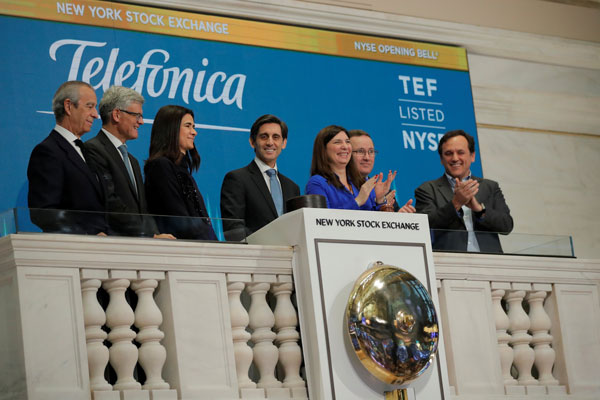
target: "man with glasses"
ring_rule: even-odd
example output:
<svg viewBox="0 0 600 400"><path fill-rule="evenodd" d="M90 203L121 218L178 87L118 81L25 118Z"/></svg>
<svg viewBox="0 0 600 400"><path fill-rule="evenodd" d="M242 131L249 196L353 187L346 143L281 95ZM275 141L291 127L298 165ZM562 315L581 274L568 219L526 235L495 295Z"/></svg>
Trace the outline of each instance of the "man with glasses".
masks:
<svg viewBox="0 0 600 400"><path fill-rule="evenodd" d="M362 130L350 130L348 133L352 147L352 160L355 164L360 174L366 179L372 172L377 151L374 148L374 144L369 134ZM375 188L377 198L379 198L385 193L389 193L386 197L389 203L393 203L394 211L410 213L414 213L415 209L412 205L412 199L409 199L404 206L399 207L395 201L395 190L390 192L390 186L396 175L396 172L393 173L389 172L387 180L378 181Z"/></svg>
<svg viewBox="0 0 600 400"><path fill-rule="evenodd" d="M138 215L147 213L146 197L140 167L136 158L129 153L126 142L137 139L139 127L144 124L142 106L145 100L139 93L132 89L120 86L112 86L105 92L99 105L100 116L102 121L102 129L95 137L86 142L87 149L107 191L106 211L110 213L108 219L112 233L130 236L148 236L174 238L170 234L158 235L156 226L151 218Z"/></svg>
<svg viewBox="0 0 600 400"><path fill-rule="evenodd" d="M27 171L29 185L28 200L32 221L46 232L90 234L103 234L106 228L103 216L97 212L104 212L104 191L96 175L89 164L90 161L80 137L90 131L94 121L98 116L96 109L97 98L94 89L87 83L79 81L70 81L62 84L55 93L52 102L56 125L46 139L36 146L31 154Z"/></svg>

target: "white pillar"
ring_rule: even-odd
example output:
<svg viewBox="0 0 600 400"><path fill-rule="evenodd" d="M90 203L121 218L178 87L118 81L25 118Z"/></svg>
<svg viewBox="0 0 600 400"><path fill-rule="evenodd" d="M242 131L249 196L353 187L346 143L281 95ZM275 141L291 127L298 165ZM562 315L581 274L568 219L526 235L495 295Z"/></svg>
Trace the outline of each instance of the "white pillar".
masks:
<svg viewBox="0 0 600 400"><path fill-rule="evenodd" d="M238 386L240 389L249 388L255 388L256 384L249 379L248 373L253 357L253 353L247 342L251 339L251 334L245 330L249 322L249 317L247 312L240 300L240 295L246 285L242 282L233 282L227 284L230 313L230 317L232 329L232 334L234 345L234 352L236 367Z"/></svg>
<svg viewBox="0 0 600 400"><path fill-rule="evenodd" d="M275 369L279 356L278 350L272 342L277 336L271 329L274 325L274 315L266 301L266 294L270 287L270 283L249 283L246 288L251 297L251 305L249 311L249 325L252 330L251 338L254 343L253 353L254 357L254 362L259 371L260 377L257 387L262 388L280 388L283 384L277 380L274 375Z"/></svg>
<svg viewBox="0 0 600 400"><path fill-rule="evenodd" d="M498 349L501 366L502 377L504 385L516 385L517 381L512 377L510 372L513 361L513 349L508 344L511 339L511 335L507 333L507 331L510 325L510 321L501 304L501 300L505 294L505 290L498 289L496 290L492 290L492 299L498 343Z"/></svg>
<svg viewBox="0 0 600 400"><path fill-rule="evenodd" d="M91 391L107 391L112 390L112 386L104 379L104 374L109 358L109 350L103 343L108 334L100 328L106 323L106 317L104 312L97 299L97 291L101 284L101 279L84 279L81 283L85 332L87 351Z"/></svg>
<svg viewBox="0 0 600 400"><path fill-rule="evenodd" d="M512 290L507 294L506 299L509 308L508 315L510 322L511 337L510 342L513 347L514 353L514 364L518 371L518 383L521 385L538 385L537 380L531 375L531 371L534 361L534 351L529 345L532 338L527 332L530 326L530 321L522 306L522 302L525 295L525 290Z"/></svg>
<svg viewBox="0 0 600 400"><path fill-rule="evenodd" d="M136 339L141 345L139 349L139 362L145 372L146 378L143 388L149 390L169 389L169 385L162 378L162 369L166 359L166 351L160 342L164 337L164 333L158 329L163 320L161 312L154 300L153 295L155 288L159 285L156 279L145 279L132 282L132 288L138 296L138 300L135 312L135 325L139 330Z"/></svg>
<svg viewBox="0 0 600 400"><path fill-rule="evenodd" d="M111 330L107 337L112 345L109 350L110 362L117 375L117 381L113 387L118 390L137 390L141 389L141 385L133 378L133 372L138 359L138 350L132 341L136 336L135 332L129 328L134 324L134 313L130 306L125 299L125 292L130 283L128 279L112 279L103 283L103 287L110 294L110 300L106 311L107 325Z"/></svg>
<svg viewBox="0 0 600 400"><path fill-rule="evenodd" d="M544 301L547 295L546 291L531 291L526 298L530 307L529 316L531 324L530 329L533 337L531 342L534 348L535 358L535 365L539 373L539 383L545 385L558 385L558 381L553 377L552 372L555 360L555 350L549 346L554 338L548 333L551 327L551 321L543 306Z"/></svg>
<svg viewBox="0 0 600 400"><path fill-rule="evenodd" d="M274 313L276 333L277 332L276 342L279 346L279 361L283 368L285 376L283 382L283 387L290 388L301 388L305 387L305 383L299 374L302 361L302 353L298 343L300 336L296 328L298 321L296 311L291 301L291 296L293 289L293 282L280 283L273 284L272 291L277 300Z"/></svg>

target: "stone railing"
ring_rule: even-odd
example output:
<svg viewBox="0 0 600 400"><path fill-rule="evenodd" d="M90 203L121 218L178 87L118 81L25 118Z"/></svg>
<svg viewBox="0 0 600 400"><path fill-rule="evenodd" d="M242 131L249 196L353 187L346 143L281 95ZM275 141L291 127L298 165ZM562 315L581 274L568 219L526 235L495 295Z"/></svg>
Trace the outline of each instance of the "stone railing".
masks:
<svg viewBox="0 0 600 400"><path fill-rule="evenodd" d="M44 399L146 399L150 400L272 398L307 399L306 383L300 375L302 361L296 311L291 300L294 289L292 277L293 249L285 247L143 239L43 234L18 234L0 238L0 377L0 399Z"/></svg>
<svg viewBox="0 0 600 400"><path fill-rule="evenodd" d="M600 290L600 261L559 258L437 253L434 255L450 383L455 399L600 399Z"/></svg>
<svg viewBox="0 0 600 400"><path fill-rule="evenodd" d="M132 399L167 400L264 398L269 399L307 399L307 390L303 375L292 274L294 251L289 247L47 234L18 234L0 238L0 399ZM440 311L452 397L457 400L494 399L600 399L600 302L599 298L600 262L560 258L434 253L439 289Z"/></svg>

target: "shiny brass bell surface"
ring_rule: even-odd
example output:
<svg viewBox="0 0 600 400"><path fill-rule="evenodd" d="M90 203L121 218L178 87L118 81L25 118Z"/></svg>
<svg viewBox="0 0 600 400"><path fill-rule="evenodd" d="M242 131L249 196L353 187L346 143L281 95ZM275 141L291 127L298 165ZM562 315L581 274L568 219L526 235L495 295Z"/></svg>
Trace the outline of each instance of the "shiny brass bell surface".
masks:
<svg viewBox="0 0 600 400"><path fill-rule="evenodd" d="M363 366L378 379L389 384L405 384L414 380L422 374L434 360L438 345L439 333L437 316L434 305L428 292L421 282L405 270L378 262L358 278L350 295L346 311L346 324L352 346Z"/></svg>

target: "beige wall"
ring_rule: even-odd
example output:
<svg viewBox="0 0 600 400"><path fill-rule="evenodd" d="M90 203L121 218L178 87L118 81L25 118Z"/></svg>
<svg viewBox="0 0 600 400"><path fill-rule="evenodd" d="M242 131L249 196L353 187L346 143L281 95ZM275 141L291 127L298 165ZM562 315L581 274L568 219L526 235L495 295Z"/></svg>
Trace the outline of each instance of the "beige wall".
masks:
<svg viewBox="0 0 600 400"><path fill-rule="evenodd" d="M438 0L304 0L309 2L326 4L377 11L387 13L444 21L481 26L588 41L600 42L600 0L454 0L450 1Z"/></svg>
<svg viewBox="0 0 600 400"><path fill-rule="evenodd" d="M537 0L455 0L450 2L429 0L377 0L365 1L319 0L306 1L234 0L209 1L203 0L136 0L137 3L163 6L167 3L176 8L281 22L460 45L468 49L484 176L500 181L515 219L515 232L573 236L576 255L581 258L600 258L600 22L600 3L596 0L543 1Z"/></svg>

